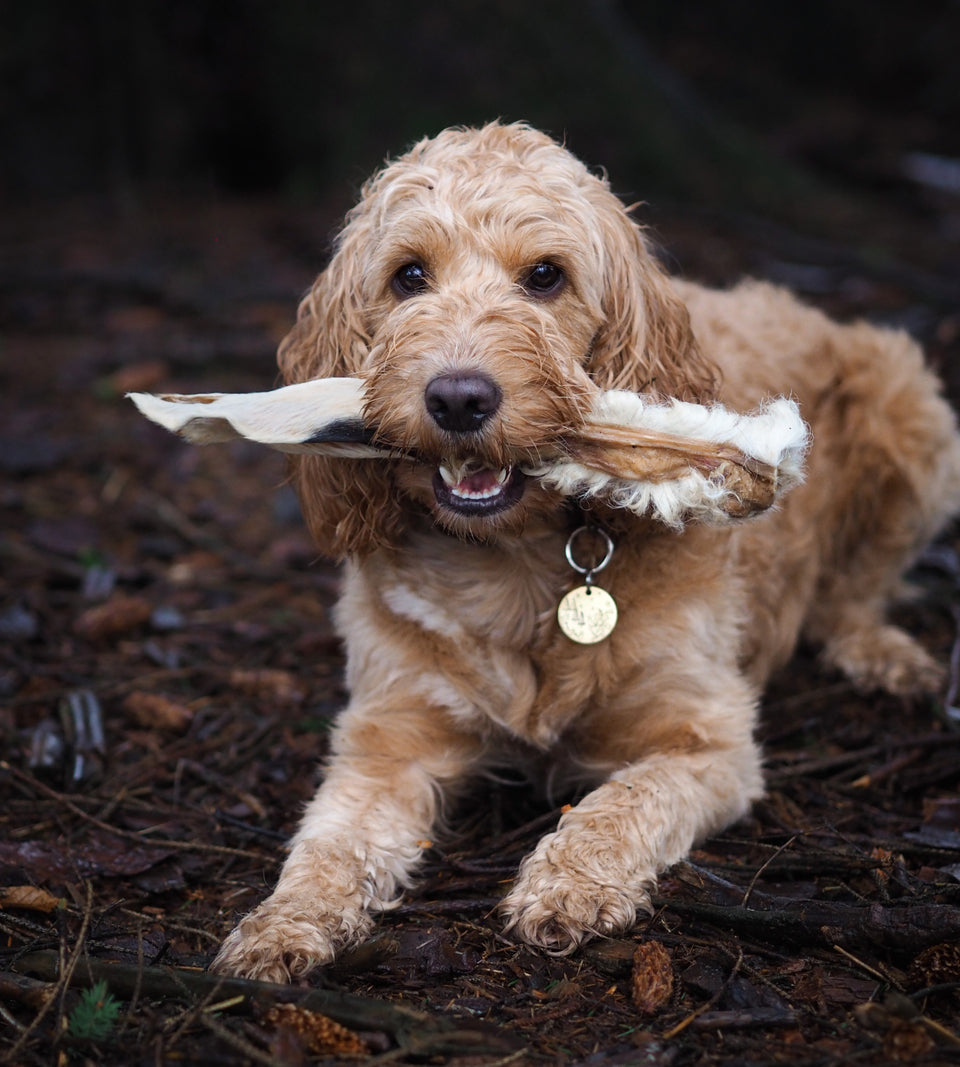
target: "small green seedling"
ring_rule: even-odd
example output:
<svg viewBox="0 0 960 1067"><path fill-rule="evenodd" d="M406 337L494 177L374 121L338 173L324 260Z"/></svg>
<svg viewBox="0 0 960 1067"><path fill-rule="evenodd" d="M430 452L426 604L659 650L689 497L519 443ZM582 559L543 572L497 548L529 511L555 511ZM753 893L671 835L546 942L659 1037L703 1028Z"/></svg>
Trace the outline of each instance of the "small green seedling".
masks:
<svg viewBox="0 0 960 1067"><path fill-rule="evenodd" d="M82 993L78 1003L70 1014L68 1022L68 1033L70 1037L93 1041L103 1040L111 1034L121 1011L121 1003L109 993L107 983L102 980Z"/></svg>

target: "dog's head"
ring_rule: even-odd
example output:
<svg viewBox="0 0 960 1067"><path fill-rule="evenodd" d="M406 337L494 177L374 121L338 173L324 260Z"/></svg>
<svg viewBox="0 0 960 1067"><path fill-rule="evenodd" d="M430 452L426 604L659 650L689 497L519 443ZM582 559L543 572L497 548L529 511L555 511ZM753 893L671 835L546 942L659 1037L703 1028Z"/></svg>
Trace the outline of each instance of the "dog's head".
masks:
<svg viewBox="0 0 960 1067"><path fill-rule="evenodd" d="M520 530L533 513L557 510L561 500L521 472L560 447L564 438L581 424L598 389L617 388L700 401L714 397L716 373L697 351L685 308L647 248L640 230L607 185L556 142L524 125L491 124L478 130L452 129L421 143L369 180L338 239L334 256L301 304L297 324L280 347L279 362L287 383L342 374L367 380L367 419L380 441L410 453L416 460L360 461L300 456L296 474L307 520L322 550L333 556L362 553L397 540L412 507L454 534L482 539Z"/></svg>

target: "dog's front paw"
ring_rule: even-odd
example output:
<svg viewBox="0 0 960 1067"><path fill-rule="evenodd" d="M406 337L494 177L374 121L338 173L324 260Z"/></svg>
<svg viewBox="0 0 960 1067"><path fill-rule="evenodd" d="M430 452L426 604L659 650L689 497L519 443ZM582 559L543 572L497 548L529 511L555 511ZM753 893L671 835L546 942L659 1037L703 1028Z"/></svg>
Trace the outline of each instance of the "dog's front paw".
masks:
<svg viewBox="0 0 960 1067"><path fill-rule="evenodd" d="M364 938L373 923L367 914L357 911L351 918L343 912L335 915L328 911L306 909L301 901L276 899L271 897L244 918L225 940L211 968L214 972L270 982L286 983L304 976L317 967L330 963L342 946Z"/></svg>
<svg viewBox="0 0 960 1067"><path fill-rule="evenodd" d="M591 856L587 864L578 863L573 851L561 849L545 841L522 865L517 881L500 906L508 929L528 943L558 954L568 953L592 937L612 935L628 929L635 923L638 911L652 912L648 891L638 887L631 889L618 881L616 864L606 877L598 871ZM641 880L652 887L655 880L651 871L649 878Z"/></svg>

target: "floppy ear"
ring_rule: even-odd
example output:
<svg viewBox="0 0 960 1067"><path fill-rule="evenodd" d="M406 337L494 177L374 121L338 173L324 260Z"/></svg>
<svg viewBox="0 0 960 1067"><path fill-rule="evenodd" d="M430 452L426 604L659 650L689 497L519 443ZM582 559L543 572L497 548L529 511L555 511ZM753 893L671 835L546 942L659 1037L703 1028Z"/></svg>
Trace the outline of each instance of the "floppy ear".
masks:
<svg viewBox="0 0 960 1067"><path fill-rule="evenodd" d="M317 378L360 375L369 349L370 335L365 323L361 293L362 251L368 241L370 228L362 201L349 217L330 263L300 303L296 324L278 347L278 361L285 385ZM402 530L388 460L339 459L312 455L291 456L292 474L309 531L323 554L333 559L366 554L376 548L396 542Z"/></svg>
<svg viewBox="0 0 960 1067"><path fill-rule="evenodd" d="M602 229L603 283L602 309L605 319L595 338L587 368L594 380L604 389L624 389L703 403L716 399L720 382L719 369L701 353L692 331L689 314L672 283L649 250L641 232L624 207L608 190L604 191L609 200L599 211Z"/></svg>

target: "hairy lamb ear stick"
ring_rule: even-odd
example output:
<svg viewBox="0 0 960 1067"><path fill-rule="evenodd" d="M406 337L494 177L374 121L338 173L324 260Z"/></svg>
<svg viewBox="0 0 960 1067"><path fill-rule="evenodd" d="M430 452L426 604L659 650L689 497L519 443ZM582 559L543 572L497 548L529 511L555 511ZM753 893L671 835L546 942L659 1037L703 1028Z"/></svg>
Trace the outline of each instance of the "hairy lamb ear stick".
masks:
<svg viewBox="0 0 960 1067"><path fill-rule="evenodd" d="M674 527L687 521L718 522L749 516L769 508L781 493L799 481L808 434L794 402L780 398L753 414L737 414L717 405L708 407L677 401L656 404L628 391L599 392L586 423L561 441L544 444L545 462L524 471L571 498L597 497L640 514L648 514ZM376 439L374 431L364 423L364 382L358 378L316 379L267 392L245 394L129 395L144 415L197 445L245 438L288 453L309 452L351 458L403 458L403 453Z"/></svg>

